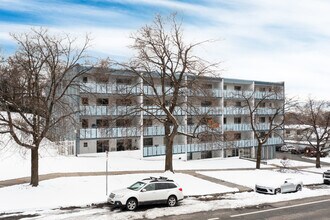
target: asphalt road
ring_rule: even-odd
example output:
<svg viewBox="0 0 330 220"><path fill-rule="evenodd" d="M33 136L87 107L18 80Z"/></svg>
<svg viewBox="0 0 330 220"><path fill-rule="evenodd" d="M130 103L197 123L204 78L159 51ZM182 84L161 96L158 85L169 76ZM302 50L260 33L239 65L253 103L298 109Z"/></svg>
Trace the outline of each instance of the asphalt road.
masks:
<svg viewBox="0 0 330 220"><path fill-rule="evenodd" d="M330 196L323 196L321 197L307 198L305 199L282 202L246 208L238 209L231 209L211 211L205 212L193 213L188 215L172 216L168 217L158 218L156 219L167 220L211 220L219 220L223 219L230 220L257 220L261 219L272 220L293 220L297 219L302 220L326 220L330 219Z"/></svg>

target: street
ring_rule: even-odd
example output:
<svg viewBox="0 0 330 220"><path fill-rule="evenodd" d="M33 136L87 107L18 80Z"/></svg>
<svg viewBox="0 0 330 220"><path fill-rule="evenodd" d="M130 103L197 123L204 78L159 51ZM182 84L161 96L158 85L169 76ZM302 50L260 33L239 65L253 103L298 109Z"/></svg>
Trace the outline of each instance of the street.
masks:
<svg viewBox="0 0 330 220"><path fill-rule="evenodd" d="M234 220L239 219L249 220L264 219L279 220L283 219L290 220L296 219L303 220L318 219L316 220L326 219L330 219L330 196L324 196L320 197L316 197L277 203L269 204L265 204L260 206L244 208L236 209L217 210L213 211L194 213L187 215L174 216L158 218L164 220L177 220L200 219L209 220L226 219L230 219Z"/></svg>

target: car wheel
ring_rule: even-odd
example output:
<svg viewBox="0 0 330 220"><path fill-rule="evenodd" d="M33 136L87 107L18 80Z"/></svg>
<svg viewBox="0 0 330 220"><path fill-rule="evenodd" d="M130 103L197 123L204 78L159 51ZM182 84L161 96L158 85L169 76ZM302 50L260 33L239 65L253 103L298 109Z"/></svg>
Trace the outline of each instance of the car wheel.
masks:
<svg viewBox="0 0 330 220"><path fill-rule="evenodd" d="M281 193L281 189L280 188L276 188L278 189L275 189L274 194L276 194Z"/></svg>
<svg viewBox="0 0 330 220"><path fill-rule="evenodd" d="M301 185L297 185L296 190L297 191L301 191L302 190L302 186Z"/></svg>
<svg viewBox="0 0 330 220"><path fill-rule="evenodd" d="M138 204L136 199L134 198L130 198L126 203L126 209L130 211L134 211L137 207Z"/></svg>
<svg viewBox="0 0 330 220"><path fill-rule="evenodd" d="M171 207L175 206L177 204L177 200L176 196L172 195L168 198L167 203L169 207Z"/></svg>

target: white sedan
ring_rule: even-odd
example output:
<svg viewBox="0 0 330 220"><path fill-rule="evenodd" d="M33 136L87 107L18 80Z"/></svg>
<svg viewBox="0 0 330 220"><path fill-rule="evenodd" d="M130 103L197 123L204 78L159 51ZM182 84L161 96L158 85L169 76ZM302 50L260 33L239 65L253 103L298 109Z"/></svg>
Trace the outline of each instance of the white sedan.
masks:
<svg viewBox="0 0 330 220"><path fill-rule="evenodd" d="M277 182L269 182L257 183L255 186L255 191L259 193L271 194L284 193L301 191L303 186L303 182L299 180L289 178L283 181Z"/></svg>

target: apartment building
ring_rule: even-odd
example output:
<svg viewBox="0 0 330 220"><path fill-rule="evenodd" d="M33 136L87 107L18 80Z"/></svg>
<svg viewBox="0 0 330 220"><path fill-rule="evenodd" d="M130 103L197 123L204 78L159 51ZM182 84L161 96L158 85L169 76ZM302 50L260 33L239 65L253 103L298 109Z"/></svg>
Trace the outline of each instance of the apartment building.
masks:
<svg viewBox="0 0 330 220"><path fill-rule="evenodd" d="M137 105L141 105L152 108L152 103L141 95L141 90L146 94L154 95L139 77L126 71L113 70L100 74L94 69L87 74L79 78L80 84L80 89L74 91L77 98L76 108L80 110L76 116L81 125L75 129L76 143L76 149L79 154L111 151L140 150L143 157L156 156L165 154L164 126L147 112L133 112ZM284 105L284 83L262 82L258 81L208 77L202 78L203 87L210 91L211 96L205 97L188 96L180 98L190 101L197 110L208 117L196 130L198 115L188 114L178 108L176 116L180 122L180 129L188 133L194 131L201 132L210 127L221 136L221 140L207 134L197 139L178 134L174 141L174 154L181 154L189 159L196 159L216 157L228 157L237 156L253 158L256 156L256 150L257 142L251 129L249 109L244 105L242 94L251 96L251 102L256 103L262 99L257 111L252 115L258 123L258 130L267 129L275 108ZM262 151L262 157L266 159L273 158L275 153L275 147L283 145L283 130L279 129L269 138ZM165 114L160 111L154 111L153 114L160 115ZM268 95L273 92L275 87L277 96Z"/></svg>

